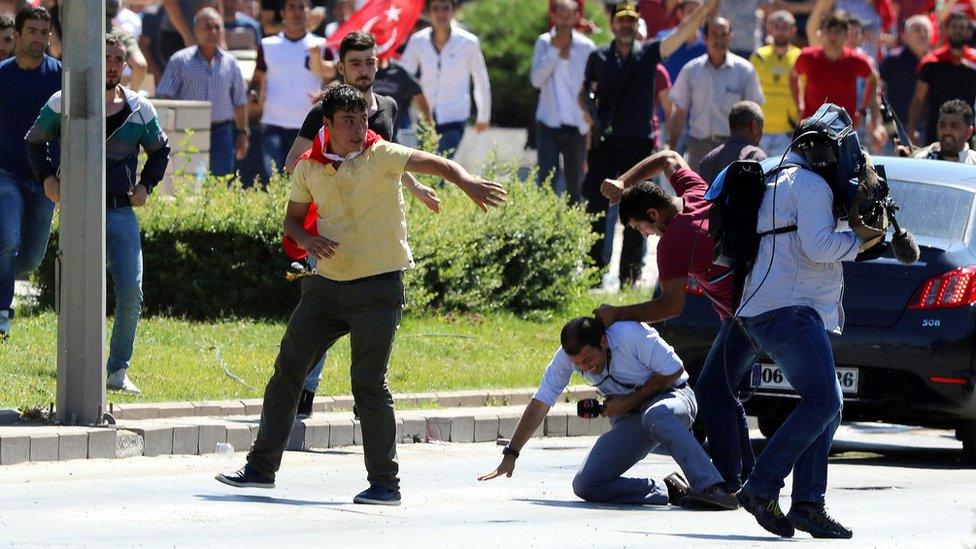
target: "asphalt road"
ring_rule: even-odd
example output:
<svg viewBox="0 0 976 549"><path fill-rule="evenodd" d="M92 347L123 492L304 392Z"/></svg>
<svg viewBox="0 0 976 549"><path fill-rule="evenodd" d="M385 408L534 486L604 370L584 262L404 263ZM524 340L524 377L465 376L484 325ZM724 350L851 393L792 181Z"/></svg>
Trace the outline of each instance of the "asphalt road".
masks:
<svg viewBox="0 0 976 549"><path fill-rule="evenodd" d="M517 547L634 547L767 546L784 543L830 544L801 534L789 542L770 537L745 511L721 512L690 511L677 508L592 505L581 502L572 494L570 481L593 438L535 439L523 453L514 477L479 484L474 477L493 468L500 457L499 447L491 444L421 444L400 446L404 504L400 507L372 507L351 504L352 496L365 487L361 450L287 453L275 490L236 490L213 481L215 472L235 469L243 463L243 456L179 456L16 465L0 468L0 544L20 546L241 546L281 547L313 543L320 546ZM830 466L829 510L856 533L846 547L971 547L976 539L976 471L959 462L961 445L947 431L929 431L893 426L842 426ZM653 454L631 472L660 478L676 468L672 459ZM788 509L789 482L780 503Z"/></svg>

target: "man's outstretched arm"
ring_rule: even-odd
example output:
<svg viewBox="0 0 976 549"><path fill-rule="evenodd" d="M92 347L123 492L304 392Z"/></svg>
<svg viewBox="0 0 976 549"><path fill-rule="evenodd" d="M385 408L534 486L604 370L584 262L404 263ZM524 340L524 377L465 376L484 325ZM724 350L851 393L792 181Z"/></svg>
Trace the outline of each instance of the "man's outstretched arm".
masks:
<svg viewBox="0 0 976 549"><path fill-rule="evenodd" d="M508 446L519 453L529 439L542 423L551 407L546 404L533 398L525 408ZM516 457L512 455L505 455L501 462L495 470L477 477L481 481L490 480L502 476L512 477L515 465Z"/></svg>
<svg viewBox="0 0 976 549"><path fill-rule="evenodd" d="M460 165L453 161L431 153L415 150L407 162L403 171L438 176L456 185L485 212L491 207L496 207L502 204L506 199L507 194L503 186L497 183L473 176Z"/></svg>

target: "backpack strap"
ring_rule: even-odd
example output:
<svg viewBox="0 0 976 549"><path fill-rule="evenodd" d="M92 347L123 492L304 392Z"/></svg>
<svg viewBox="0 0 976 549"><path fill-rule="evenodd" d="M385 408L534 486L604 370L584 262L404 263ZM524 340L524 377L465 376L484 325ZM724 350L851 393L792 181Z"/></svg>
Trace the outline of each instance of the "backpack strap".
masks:
<svg viewBox="0 0 976 549"><path fill-rule="evenodd" d="M762 238L769 235L775 235L788 233L797 231L798 227L795 225L789 225L791 226L778 227L772 230L757 233L758 238ZM764 173L764 177L768 179L770 177L777 174L781 171L789 168L798 167L803 167L799 164L794 162L785 162L778 165L768 172Z"/></svg>
<svg viewBox="0 0 976 549"><path fill-rule="evenodd" d="M760 239L766 236L776 234L783 234L797 231L798 227L795 225L791 225L789 226L779 227L772 230L761 232L756 234Z"/></svg>

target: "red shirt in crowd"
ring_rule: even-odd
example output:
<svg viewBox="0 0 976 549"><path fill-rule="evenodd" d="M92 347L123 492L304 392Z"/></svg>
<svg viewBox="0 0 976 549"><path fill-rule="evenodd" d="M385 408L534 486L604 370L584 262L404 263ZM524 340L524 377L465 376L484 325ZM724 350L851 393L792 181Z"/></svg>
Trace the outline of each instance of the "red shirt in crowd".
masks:
<svg viewBox="0 0 976 549"><path fill-rule="evenodd" d="M723 321L731 316L735 309L733 277L729 276L713 285L708 281L727 272L726 268L713 264L714 240L709 234L708 212L709 204L704 197L709 186L694 170L684 168L676 171L669 180L677 195L685 200L683 208L669 223L657 246L657 262L660 281L692 277L713 303L713 308Z"/></svg>
<svg viewBox="0 0 976 549"><path fill-rule="evenodd" d="M666 0L640 0L638 6L638 10L647 27L647 36L652 40L660 31L674 27L678 25L678 21L674 18L674 9L668 9Z"/></svg>
<svg viewBox="0 0 976 549"><path fill-rule="evenodd" d="M659 118L659 110L662 115L664 109L660 109L659 100L662 91L670 89L672 84L669 74L663 65L659 63L656 68L655 86L653 103L652 128L655 142L658 146L661 142L659 129L661 125Z"/></svg>
<svg viewBox="0 0 976 549"><path fill-rule="evenodd" d="M804 109L801 115L804 119L814 114L823 103L828 102L836 104L844 108L856 124L858 117L857 78L869 78L873 72L871 63L867 56L860 52L844 47L841 56L835 60L830 60L824 52L823 47L808 47L803 49L794 66L794 70L798 75L805 76L804 93Z"/></svg>

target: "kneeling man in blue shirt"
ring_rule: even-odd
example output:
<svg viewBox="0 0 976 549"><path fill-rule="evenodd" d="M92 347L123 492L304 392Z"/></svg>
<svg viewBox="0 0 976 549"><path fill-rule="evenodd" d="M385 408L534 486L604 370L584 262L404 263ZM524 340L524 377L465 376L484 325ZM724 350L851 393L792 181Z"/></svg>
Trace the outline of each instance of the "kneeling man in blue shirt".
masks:
<svg viewBox="0 0 976 549"><path fill-rule="evenodd" d="M610 418L612 428L598 438L573 480L574 493L585 501L624 504L688 504L720 509L734 509L738 506L723 486L723 479L689 429L697 412L697 404L681 361L656 330L643 323L619 322L606 328L595 318L581 317L569 321L561 330L561 346L546 369L539 388L524 411L499 466L492 472L481 476L478 480L489 480L503 475L511 477L520 453L567 385L573 372L577 371L606 398L604 416ZM660 448L673 457L687 477L687 483L677 472L666 478L664 485L649 478L630 478L622 476L649 453Z"/></svg>

